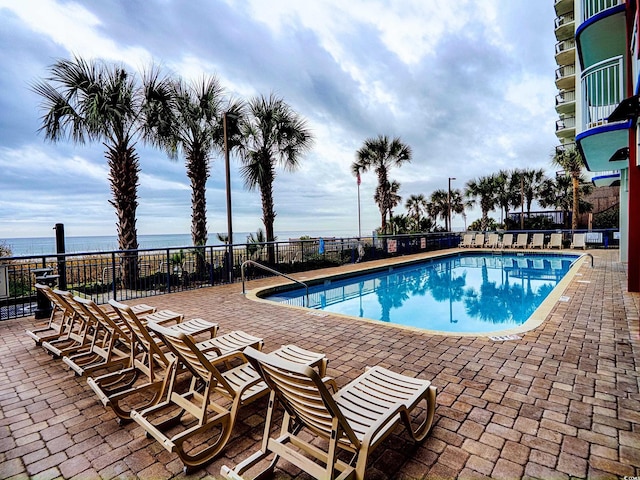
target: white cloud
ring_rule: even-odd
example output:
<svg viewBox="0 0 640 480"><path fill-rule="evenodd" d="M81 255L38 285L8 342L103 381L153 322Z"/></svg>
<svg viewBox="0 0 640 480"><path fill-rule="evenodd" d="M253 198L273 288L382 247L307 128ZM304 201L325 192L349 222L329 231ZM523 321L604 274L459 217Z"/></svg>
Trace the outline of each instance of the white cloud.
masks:
<svg viewBox="0 0 640 480"><path fill-rule="evenodd" d="M24 1L0 0L0 7L11 11L16 15L34 32L47 36L54 42L62 46L72 54L88 58L99 58L126 63L135 68L149 64L151 56L147 50L135 45L129 46L121 45L101 33L102 21L80 4L74 2L60 3L53 0L30 0Z"/></svg>

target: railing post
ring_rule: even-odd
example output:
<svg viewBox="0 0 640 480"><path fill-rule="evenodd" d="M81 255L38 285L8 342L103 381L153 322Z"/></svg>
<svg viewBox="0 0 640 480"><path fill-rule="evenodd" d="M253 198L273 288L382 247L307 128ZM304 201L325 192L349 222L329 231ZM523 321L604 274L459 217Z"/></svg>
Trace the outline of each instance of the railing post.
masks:
<svg viewBox="0 0 640 480"><path fill-rule="evenodd" d="M67 290L66 265L65 246L64 225L60 223L57 223L54 228L56 231L56 243L57 263L59 279L58 280L58 287L62 290Z"/></svg>
<svg viewBox="0 0 640 480"><path fill-rule="evenodd" d="M112 282L112 291L114 300L117 300L117 284L116 267L116 263L115 252L112 252L111 257Z"/></svg>

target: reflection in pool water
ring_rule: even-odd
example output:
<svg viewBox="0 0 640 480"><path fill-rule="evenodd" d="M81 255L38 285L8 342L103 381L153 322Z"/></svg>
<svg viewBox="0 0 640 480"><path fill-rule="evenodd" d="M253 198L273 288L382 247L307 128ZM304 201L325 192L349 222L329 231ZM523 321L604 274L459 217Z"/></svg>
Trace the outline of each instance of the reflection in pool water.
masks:
<svg viewBox="0 0 640 480"><path fill-rule="evenodd" d="M571 265L578 257L573 255L531 254L463 254L433 259L422 263L396 267L309 287L309 307L325 311L427 329L455 333L468 332L486 333L519 326L526 321L568 271ZM305 291L298 289L278 293L265 298L303 307Z"/></svg>

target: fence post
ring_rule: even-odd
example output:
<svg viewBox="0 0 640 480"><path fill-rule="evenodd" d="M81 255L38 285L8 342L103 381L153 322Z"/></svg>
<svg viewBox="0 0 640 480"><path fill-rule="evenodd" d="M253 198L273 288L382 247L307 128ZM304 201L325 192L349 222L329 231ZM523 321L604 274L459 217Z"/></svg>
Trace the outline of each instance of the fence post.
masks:
<svg viewBox="0 0 640 480"><path fill-rule="evenodd" d="M66 265L65 247L64 224L57 223L54 228L56 231L56 243L57 263L59 279L58 280L58 287L62 290L67 290Z"/></svg>

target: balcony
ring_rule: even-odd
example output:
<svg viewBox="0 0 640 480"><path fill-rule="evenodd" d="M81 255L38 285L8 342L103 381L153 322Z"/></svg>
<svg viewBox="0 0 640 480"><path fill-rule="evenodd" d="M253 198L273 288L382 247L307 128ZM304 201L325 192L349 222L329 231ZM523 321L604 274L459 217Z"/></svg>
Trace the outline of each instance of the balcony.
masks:
<svg viewBox="0 0 640 480"><path fill-rule="evenodd" d="M566 40L561 41L556 44L555 48L556 56L555 54L556 63L559 65L566 65L575 64L575 55L576 43L574 37Z"/></svg>
<svg viewBox="0 0 640 480"><path fill-rule="evenodd" d="M583 73L581 82L582 88L582 131L587 130L606 123L609 116L624 97L623 58L619 56L605 61L595 65Z"/></svg>
<svg viewBox="0 0 640 480"><path fill-rule="evenodd" d="M591 180L594 186L599 187L619 186L620 182L621 176L619 171L606 171L604 172L599 172L599 175L591 177Z"/></svg>
<svg viewBox="0 0 640 480"><path fill-rule="evenodd" d="M559 138L566 138L575 137L575 132L576 122L575 116L571 115L566 116L562 116L556 123L556 136Z"/></svg>
<svg viewBox="0 0 640 480"><path fill-rule="evenodd" d="M564 40L570 38L574 38L575 34L575 16L573 10L563 15L556 17L555 22L555 36L558 41Z"/></svg>
<svg viewBox="0 0 640 480"><path fill-rule="evenodd" d="M560 114L575 113L575 90L563 90L556 95L556 111Z"/></svg>
<svg viewBox="0 0 640 480"><path fill-rule="evenodd" d="M556 87L560 90L567 90L575 88L575 64L561 66L555 71L556 83Z"/></svg>
<svg viewBox="0 0 640 480"><path fill-rule="evenodd" d="M591 18L607 10L620 5L624 5L625 1L623 0L583 0L582 5L582 22L585 22Z"/></svg>
<svg viewBox="0 0 640 480"><path fill-rule="evenodd" d="M573 12L574 8L574 0L555 0L554 4L554 8L557 16L565 15L570 12Z"/></svg>
<svg viewBox="0 0 640 480"><path fill-rule="evenodd" d="M625 54L626 46L626 6L623 0L583 0L583 16L582 23L577 27L575 36L578 50L578 56L582 70L586 70L592 66L606 59Z"/></svg>

